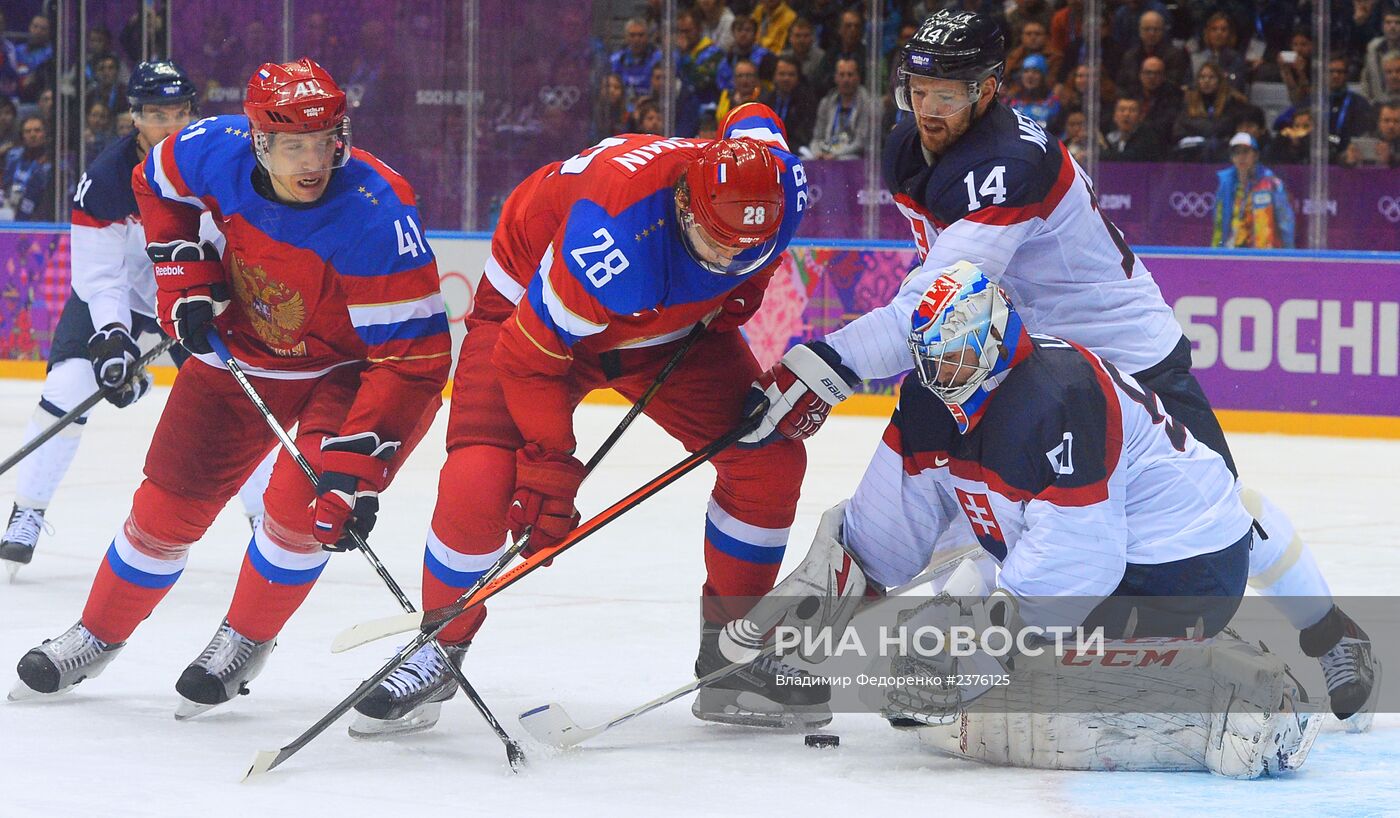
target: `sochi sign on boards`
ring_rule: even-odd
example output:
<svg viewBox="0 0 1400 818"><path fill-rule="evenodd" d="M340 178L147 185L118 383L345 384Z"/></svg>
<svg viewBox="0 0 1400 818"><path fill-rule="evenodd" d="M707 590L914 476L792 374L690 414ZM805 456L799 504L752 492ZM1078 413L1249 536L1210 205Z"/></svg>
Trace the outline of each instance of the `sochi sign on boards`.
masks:
<svg viewBox="0 0 1400 818"><path fill-rule="evenodd" d="M1323 260L1271 255L1234 255L1145 253L1143 257L1192 343L1194 370L1216 407L1225 409L1400 416L1400 259L1371 260L1358 256Z"/></svg>

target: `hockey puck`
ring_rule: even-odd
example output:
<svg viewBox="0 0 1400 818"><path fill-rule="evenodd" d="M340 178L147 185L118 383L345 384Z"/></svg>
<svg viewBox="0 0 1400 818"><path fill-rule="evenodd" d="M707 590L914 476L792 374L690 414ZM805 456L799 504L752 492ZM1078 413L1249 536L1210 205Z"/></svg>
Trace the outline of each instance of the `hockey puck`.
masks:
<svg viewBox="0 0 1400 818"><path fill-rule="evenodd" d="M831 748L838 747L840 741L839 736L828 734L810 734L805 736L804 741L806 746L814 748Z"/></svg>

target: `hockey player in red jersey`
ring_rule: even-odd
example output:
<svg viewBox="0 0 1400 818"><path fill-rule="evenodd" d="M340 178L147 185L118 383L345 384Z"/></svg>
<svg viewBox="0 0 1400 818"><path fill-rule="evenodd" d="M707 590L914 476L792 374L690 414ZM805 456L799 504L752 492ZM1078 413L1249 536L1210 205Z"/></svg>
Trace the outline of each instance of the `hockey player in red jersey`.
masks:
<svg viewBox="0 0 1400 818"><path fill-rule="evenodd" d="M899 53L894 93L899 106L912 114L889 133L883 155L886 181L901 212L908 218L922 265L907 277L890 303L862 316L817 342L800 345L787 353L794 360L810 360L815 353L863 379L890 377L910 369L904 336L907 315L941 271L963 260L973 262L1015 300L1030 329L1084 345L1156 393L1168 413L1236 471L1226 438L1203 390L1191 372L1191 346L1144 264L1100 208L1090 181L1058 140L996 99L1005 58L1004 38L994 19L975 12L944 10L929 16ZM1300 632L1300 647L1322 665L1334 713L1353 729L1365 729L1378 670L1367 634L1334 604L1326 580L1287 516L1260 494L1241 484L1241 499L1261 525L1250 559L1250 585L1270 599ZM840 398L813 386L840 373L835 367L802 373L787 358L753 385L771 398L770 410L751 440L810 437Z"/></svg>
<svg viewBox="0 0 1400 818"><path fill-rule="evenodd" d="M155 271L158 320L194 354L176 379L148 452L144 475L129 516L106 553L78 624L27 653L18 664L20 681L11 697L58 693L101 672L170 589L185 565L188 551L275 439L210 346L208 332L217 331L283 426L297 425L297 443L322 477L314 489L287 454L279 455L266 496L266 513L250 543L229 610L211 642L179 678L180 717L196 714L236 696L265 664L280 629L307 595L334 547L348 545L347 526L367 535L376 518L378 495L432 420L450 367L450 342L434 258L421 236L413 189L374 156L351 147L345 95L319 64L306 60L262 66L249 81L244 116L205 117L159 143L134 171L134 186ZM197 231L206 210L228 240L222 256Z"/></svg>
<svg viewBox="0 0 1400 818"><path fill-rule="evenodd" d="M571 412L587 392L609 386L635 401L696 321L717 316L653 399L645 413L692 452L738 424L749 384L759 367L737 328L753 314L808 202L803 166L787 149L781 123L767 106L752 104L731 111L714 142L636 135L609 138L574 157L539 169L516 188L504 205L455 375L445 463L425 555L423 603L425 610L451 603L500 557L511 534L532 526L531 546L547 546L567 534L580 520L573 499L585 472L577 455ZM704 521L703 643L695 671L703 675L725 663L717 648L719 627L744 612L734 598L760 596L771 588L782 558L806 462L802 444L789 440L753 453L732 449L713 458L718 476ZM359 704L354 736L429 728L456 687L433 650L425 647ZM727 689L706 688L694 709L700 718L769 726L827 720L831 714L802 687L779 688L774 674L797 672L772 661L737 675ZM457 662L486 614L479 607L458 619L439 638ZM751 692L761 712L747 711L735 700Z"/></svg>

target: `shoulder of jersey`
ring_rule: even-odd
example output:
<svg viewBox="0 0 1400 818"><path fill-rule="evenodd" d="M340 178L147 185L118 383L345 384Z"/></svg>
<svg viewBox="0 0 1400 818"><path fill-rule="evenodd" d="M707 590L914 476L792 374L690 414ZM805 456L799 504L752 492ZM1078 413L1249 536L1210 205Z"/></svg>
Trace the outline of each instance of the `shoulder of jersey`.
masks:
<svg viewBox="0 0 1400 818"><path fill-rule="evenodd" d="M199 119L177 134L167 138L162 144L163 151L169 151L185 184L199 195L207 191L212 181L222 174L242 174L249 160L253 157L248 119L242 115L227 115Z"/></svg>
<svg viewBox="0 0 1400 818"><path fill-rule="evenodd" d="M1035 353L1015 367L997 390L1006 392L998 397L1013 406L1019 422L1032 427L1047 421L1056 429L1063 419L1083 416L1102 407L1103 389L1094 360L1083 350L1062 340L1048 336L1032 336Z"/></svg>
<svg viewBox="0 0 1400 818"><path fill-rule="evenodd" d="M137 135L131 134L109 145L92 163L80 183L75 200L75 209L103 222L119 222L138 210L132 187L132 171L136 163L132 147Z"/></svg>
<svg viewBox="0 0 1400 818"><path fill-rule="evenodd" d="M396 216L416 206L416 193L410 184L392 168L367 151L355 148L349 162L339 172L345 179L354 195L350 197L355 210L364 212L367 218L382 218L388 215Z"/></svg>
<svg viewBox="0 0 1400 818"><path fill-rule="evenodd" d="M938 221L948 224L985 207L1012 208L1037 205L1045 201L1057 185L1063 185L1066 168L1060 144L1029 120L1024 120L1006 106L996 104L931 169L921 191L921 203ZM902 184L927 168L920 147L917 128L911 119L897 126L890 139L891 159L886 171L897 193L904 192Z"/></svg>
<svg viewBox="0 0 1400 818"><path fill-rule="evenodd" d="M698 155L706 143L701 140L682 138L660 138L648 135L623 134L594 154L582 154L561 164L556 172L562 177L578 175L587 198L613 214L619 213L662 188L668 188L674 184L684 166Z"/></svg>

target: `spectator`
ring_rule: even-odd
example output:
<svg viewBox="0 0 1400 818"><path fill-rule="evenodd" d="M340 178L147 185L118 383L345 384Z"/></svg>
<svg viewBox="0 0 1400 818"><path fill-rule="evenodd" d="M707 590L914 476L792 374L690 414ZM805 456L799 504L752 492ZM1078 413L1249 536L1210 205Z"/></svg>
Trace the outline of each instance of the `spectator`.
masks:
<svg viewBox="0 0 1400 818"><path fill-rule="evenodd" d="M757 40L759 45L776 55L786 48L790 30L796 19L797 15L785 0L759 0L752 13L752 17L757 24Z"/></svg>
<svg viewBox="0 0 1400 818"><path fill-rule="evenodd" d="M0 219L32 222L54 221L53 180L54 169L48 136L48 126L41 116L32 115L24 118L21 124L22 144L11 149L5 156L3 171L0 175L0 189L3 193L3 204L0 208Z"/></svg>
<svg viewBox="0 0 1400 818"><path fill-rule="evenodd" d="M1012 42L1020 42L1023 27L1027 23L1033 21L1039 23L1044 31L1049 32L1054 9L1051 2L1047 0L1015 0L1014 5L1006 15L1007 27Z"/></svg>
<svg viewBox="0 0 1400 818"><path fill-rule="evenodd" d="M91 100L88 104L82 136L86 159L89 165L111 142L115 141L115 133L112 110L101 100Z"/></svg>
<svg viewBox="0 0 1400 818"><path fill-rule="evenodd" d="M1193 74L1198 73L1201 66L1208 61L1220 66L1231 86L1242 92L1246 92L1249 78L1248 68L1236 45L1239 39L1231 15L1223 11L1217 11L1208 18L1200 37L1200 45L1191 57L1191 69Z"/></svg>
<svg viewBox="0 0 1400 818"><path fill-rule="evenodd" d="M1114 108L1113 121L1116 129L1106 137L1107 147L1102 156L1103 161L1140 162L1161 161L1164 157L1164 151L1158 132L1144 127L1141 102L1133 97L1119 97Z"/></svg>
<svg viewBox="0 0 1400 818"><path fill-rule="evenodd" d="M51 88L46 88L40 94L34 109L34 114L42 118L48 127L50 133L52 133L55 122L54 107L54 90Z"/></svg>
<svg viewBox="0 0 1400 818"><path fill-rule="evenodd" d="M1334 57L1327 62L1329 91L1329 140L1332 159L1336 161L1352 138L1366 134L1374 128L1374 116L1372 107L1366 98L1347 88L1347 59Z"/></svg>
<svg viewBox="0 0 1400 818"><path fill-rule="evenodd" d="M1144 14L1149 12L1158 14L1162 18L1164 26L1167 9L1159 0L1125 0L1113 11L1111 21L1111 35L1124 48L1130 50L1135 49L1140 45L1141 27L1141 19Z"/></svg>
<svg viewBox="0 0 1400 818"><path fill-rule="evenodd" d="M836 42L825 54L814 76L808 76L814 87L815 92L825 100L835 85L836 64L840 60L853 60L862 64L867 57L867 50L864 40L864 23L861 13L853 9L848 9L840 14Z"/></svg>
<svg viewBox="0 0 1400 818"><path fill-rule="evenodd" d="M15 45L7 38L0 35L0 98L4 98L18 104L20 81ZM6 30L6 19L2 9L0 12L0 34Z"/></svg>
<svg viewBox="0 0 1400 818"><path fill-rule="evenodd" d="M1089 144L1089 132L1086 115L1081 111L1074 111L1065 118L1065 126L1060 138L1076 162L1082 165L1087 164ZM1100 155L1106 150L1107 144L1102 134L1096 131L1094 135L1097 140Z"/></svg>
<svg viewBox="0 0 1400 818"><path fill-rule="evenodd" d="M696 0L695 8L702 15L701 35L711 40L722 52L727 54L733 46L733 34L732 29L735 16L728 8L724 0Z"/></svg>
<svg viewBox="0 0 1400 818"><path fill-rule="evenodd" d="M1390 7L1384 12L1382 24L1382 34L1371 41L1366 47L1361 75L1362 92L1372 103L1379 103L1388 97L1383 62L1387 57L1400 56L1400 5Z"/></svg>
<svg viewBox="0 0 1400 818"><path fill-rule="evenodd" d="M1378 162L1381 166L1393 169L1400 168L1400 97L1381 104L1376 136L1378 140L1377 153Z"/></svg>
<svg viewBox="0 0 1400 818"><path fill-rule="evenodd" d="M119 61L114 55L109 54L100 57L92 63L92 81L87 90L88 99L98 99L105 103L111 112L115 113L126 110L128 106L125 85L119 78Z"/></svg>
<svg viewBox="0 0 1400 818"><path fill-rule="evenodd" d="M1051 122L1051 130L1057 132L1063 129L1065 117L1072 112L1085 110L1084 97L1091 73L1088 66L1081 65L1075 67L1071 75L1071 80L1057 87L1055 93L1061 103L1061 112L1059 117ZM1101 67L1099 74L1099 86L1100 108L1106 121L1110 118L1118 95L1116 86ZM1106 122L1101 126L1101 133L1106 131L1110 123Z"/></svg>
<svg viewBox="0 0 1400 818"><path fill-rule="evenodd" d="M814 24L806 17L799 17L793 24L789 34L788 46L782 53L797 59L803 80L811 84L818 75L819 69L826 51L817 45Z"/></svg>
<svg viewBox="0 0 1400 818"><path fill-rule="evenodd" d="M1078 66L1084 58L1087 50L1083 32L1085 23L1084 0L1067 0L1066 5L1058 10L1052 18L1050 30L1050 48L1064 55L1062 71L1068 73ZM1109 77L1116 77L1122 62L1123 49L1111 35L1109 26L1105 25L1100 28L1101 40L1100 45L1101 65Z"/></svg>
<svg viewBox="0 0 1400 818"><path fill-rule="evenodd" d="M1278 137L1269 144L1267 153L1264 153L1264 159L1271 164L1305 164L1310 162L1311 152L1311 139L1314 123L1313 114L1310 109L1300 108L1291 111L1291 116L1282 127L1277 127Z"/></svg>
<svg viewBox="0 0 1400 818"><path fill-rule="evenodd" d="M627 21L624 28L625 47L610 55L611 72L620 77L629 100L634 100L646 94L649 88L652 69L662 58L661 50L651 43L646 22L640 18L632 18Z"/></svg>
<svg viewBox="0 0 1400 818"><path fill-rule="evenodd" d="M1376 0L1352 0L1350 14L1343 16L1335 10L1333 16L1334 30L1342 36L1333 35L1333 52L1341 52L1358 58L1366 53L1369 43L1375 39L1383 36L1382 4Z"/></svg>
<svg viewBox="0 0 1400 818"><path fill-rule="evenodd" d="M874 100L861 82L860 63L854 59L844 58L837 61L835 67L835 87L820 103L817 114L813 139L808 150L814 159L853 159L864 155L866 143L871 137L870 127L875 115Z"/></svg>
<svg viewBox="0 0 1400 818"><path fill-rule="evenodd" d="M1251 103L1238 108L1234 131L1246 133L1253 137L1260 146L1262 156L1267 157L1271 142L1271 135L1267 127L1264 111Z"/></svg>
<svg viewBox="0 0 1400 818"><path fill-rule="evenodd" d="M19 77L19 96L23 101L35 102L44 89L53 87L55 81L54 62L54 46L52 40L52 24L48 17L36 14L30 21L27 40L15 46L16 69Z"/></svg>
<svg viewBox="0 0 1400 818"><path fill-rule="evenodd" d="M711 140L717 138L717 132L718 124L714 115L711 111L710 113L702 113L697 137L698 139Z"/></svg>
<svg viewBox="0 0 1400 818"><path fill-rule="evenodd" d="M1164 61L1157 57L1148 57L1143 62L1139 70L1139 89L1137 95L1142 103L1144 124L1164 137L1168 136L1183 108L1183 93L1180 88L1166 81Z"/></svg>
<svg viewBox="0 0 1400 818"><path fill-rule="evenodd" d="M135 131L135 128L132 116L129 110L118 113L115 118L115 135L119 139L129 135Z"/></svg>
<svg viewBox="0 0 1400 818"><path fill-rule="evenodd" d="M725 67L724 54L711 39L702 34L702 14L695 8L678 12L676 22L676 43L679 65L678 72L682 80L693 92L702 111L713 111L718 102L721 88L727 86L729 80L726 69L725 81L721 84L720 77L721 67Z"/></svg>
<svg viewBox="0 0 1400 818"><path fill-rule="evenodd" d="M1314 52L1314 45L1310 34L1301 28L1292 35L1290 50L1279 52L1274 66L1262 65L1256 73L1257 79L1261 81L1281 81L1286 85L1291 103L1295 105L1308 103L1311 93L1312 63Z"/></svg>
<svg viewBox="0 0 1400 818"><path fill-rule="evenodd" d="M758 101L760 96L760 85L757 65L752 60L740 59L733 67L733 87L722 92L715 114L716 120L722 122L730 110L743 104Z"/></svg>
<svg viewBox="0 0 1400 818"><path fill-rule="evenodd" d="M1219 183L1215 199L1215 212L1211 246L1233 248L1294 248L1294 214L1282 182L1271 170L1258 164L1259 154L1258 144L1246 133L1237 133L1229 141L1231 166L1218 172Z"/></svg>
<svg viewBox="0 0 1400 818"><path fill-rule="evenodd" d="M1034 120L1044 128L1048 128L1051 120L1057 118L1060 112L1061 104L1059 100L1051 91L1047 76L1047 62L1044 56L1037 54L1032 54L1024 59L1016 83L1009 89L1007 103L1015 110ZM1031 28L1036 24L1028 23L1023 31Z"/></svg>
<svg viewBox="0 0 1400 818"><path fill-rule="evenodd" d="M700 105L695 96L679 77L672 79L672 86L674 117L674 130L671 135L688 138L696 136L699 125ZM650 100L659 107L662 103L666 79L665 64L658 63L653 69L649 91Z"/></svg>
<svg viewBox="0 0 1400 818"><path fill-rule="evenodd" d="M651 98L642 98L637 103L632 116L630 131L636 133L656 135L664 135L664 121L659 106Z"/></svg>
<svg viewBox="0 0 1400 818"><path fill-rule="evenodd" d="M1016 76L1026 58L1032 54L1041 56L1047 64L1045 81L1052 85L1063 80L1063 55L1050 49L1048 45L1048 35L1046 27L1034 20L1029 20L1022 26L1019 43L1007 56L1005 70L1007 76Z"/></svg>
<svg viewBox="0 0 1400 818"><path fill-rule="evenodd" d="M0 95L0 160L18 143L19 137L16 105L10 98Z"/></svg>
<svg viewBox="0 0 1400 818"><path fill-rule="evenodd" d="M1219 162L1226 158L1228 141L1235 132L1243 108L1249 104L1248 99L1225 83L1222 70L1213 63L1205 63L1198 72L1195 86L1185 93L1184 109L1175 121L1172 134L1176 147L1176 159L1194 162Z"/></svg>
<svg viewBox="0 0 1400 818"><path fill-rule="evenodd" d="M1386 56L1382 62L1383 84L1382 95L1378 101L1383 102L1389 100L1400 99L1400 53Z"/></svg>
<svg viewBox="0 0 1400 818"><path fill-rule="evenodd" d="M809 85L803 81L798 60L792 56L781 56L777 60L772 91L762 95L760 100L775 111L784 124L790 149L795 152L811 143L818 103Z"/></svg>
<svg viewBox="0 0 1400 818"><path fill-rule="evenodd" d="M145 10L145 23L146 35L145 48L143 54L142 35L143 26L141 12L133 13L128 19L119 37L122 47L131 63L138 63L144 60L156 60L165 58L165 19L164 10L153 3L142 3L141 7ZM266 59L266 52L254 49L248 56L254 59ZM247 76L253 72L249 71L243 75ZM244 45L250 45L246 39Z"/></svg>
<svg viewBox="0 0 1400 818"><path fill-rule="evenodd" d="M595 143L604 138L626 132L629 124L629 115L625 88L621 79L617 74L605 74L593 111L590 140Z"/></svg>
<svg viewBox="0 0 1400 818"><path fill-rule="evenodd" d="M1187 85L1190 59L1184 51L1173 44L1167 36L1166 17L1157 11L1149 10L1142 14L1138 24L1139 43L1125 54L1118 78L1119 87L1136 90L1139 81L1137 75L1143 61L1149 57L1159 57L1164 63L1166 81L1175 87Z"/></svg>
<svg viewBox="0 0 1400 818"><path fill-rule="evenodd" d="M742 60L747 60L757 66L759 78L771 77L775 55L770 51L757 43L757 25L752 17L742 16L735 19L732 29L733 44L726 56L726 63L732 72L736 69L737 63ZM721 114L720 121L724 120Z"/></svg>
<svg viewBox="0 0 1400 818"><path fill-rule="evenodd" d="M1067 0L1066 4L1053 13L1050 25L1050 47L1062 54L1068 54L1072 44L1082 38L1080 33L1084 22L1084 0Z"/></svg>

